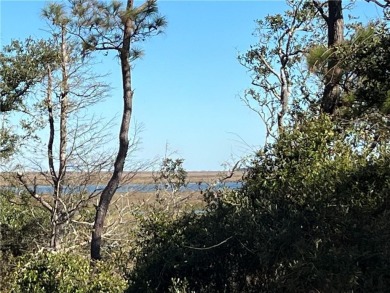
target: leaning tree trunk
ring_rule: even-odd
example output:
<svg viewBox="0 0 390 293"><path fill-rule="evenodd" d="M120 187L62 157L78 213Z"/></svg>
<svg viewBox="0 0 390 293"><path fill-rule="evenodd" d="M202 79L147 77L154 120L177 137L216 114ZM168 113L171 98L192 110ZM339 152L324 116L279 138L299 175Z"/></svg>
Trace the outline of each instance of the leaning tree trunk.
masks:
<svg viewBox="0 0 390 293"><path fill-rule="evenodd" d="M92 260L97 260L101 259L101 241L104 223L111 200L118 187L123 171L128 149L129 141L128 134L130 126L130 122L132 111L132 103L133 93L131 85L130 47L133 24L133 22L129 17L125 23L123 38L123 45L119 52L122 75L123 98L124 106L119 136L119 148L115 162L113 173L107 185L101 195L96 214L92 233L91 248L91 256ZM128 0L127 5L127 9L130 10L133 6L133 0Z"/></svg>
<svg viewBox="0 0 390 293"><path fill-rule="evenodd" d="M342 0L328 0L328 16L326 19L328 31L328 49L332 51L328 60L327 71L325 78L325 85L322 102L322 109L325 113L334 114L336 108L340 97L340 88L339 84L342 74L335 48L338 44L342 43L344 39L343 34L344 22L343 24L342 4Z"/></svg>

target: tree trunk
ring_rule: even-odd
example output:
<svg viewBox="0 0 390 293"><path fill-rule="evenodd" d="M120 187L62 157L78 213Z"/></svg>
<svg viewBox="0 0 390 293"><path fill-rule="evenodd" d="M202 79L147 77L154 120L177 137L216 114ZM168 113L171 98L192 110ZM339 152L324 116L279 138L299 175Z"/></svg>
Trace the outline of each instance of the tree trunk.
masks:
<svg viewBox="0 0 390 293"><path fill-rule="evenodd" d="M54 125L50 93L48 93L48 105L50 132L48 147L49 168L53 179L54 192L53 193L53 209L51 217L52 231L50 245L52 249L56 250L60 248L61 231L60 226L60 215L63 210L61 199L63 188L63 181L66 171L67 149L67 144L68 134L67 130L69 101L68 97L69 91L68 70L69 56L67 47L66 32L66 28L63 23L61 26L61 63L62 79L60 101L60 138L59 161L59 166L58 173L54 172L53 151L54 129ZM48 91L51 91L51 76L48 83Z"/></svg>
<svg viewBox="0 0 390 293"><path fill-rule="evenodd" d="M119 148L114 165L114 171L107 185L101 195L97 209L92 235L91 246L91 256L92 260L97 260L101 259L101 240L105 220L111 200L118 187L123 171L128 149L129 141L128 134L130 126L130 122L132 111L132 105L133 93L131 85L130 47L133 27L133 22L129 17L124 24L123 44L119 51L122 76L123 100L124 105L122 119L119 136ZM133 0L127 0L127 9L129 10L133 8Z"/></svg>
<svg viewBox="0 0 390 293"><path fill-rule="evenodd" d="M62 58L61 62L62 74L62 92L60 98L60 141L59 168L58 177L59 185L63 185L61 183L66 171L66 162L67 134L67 126L68 104L68 95L69 91L68 78L68 72L67 68L69 60L67 49L66 40L66 29L65 25L61 25L61 52Z"/></svg>
<svg viewBox="0 0 390 293"><path fill-rule="evenodd" d="M48 114L49 130L49 138L47 148L47 152L48 164L50 172L51 178L55 186L56 186L57 182L57 177L54 165L53 146L54 144L55 128L53 111L52 92L52 74L50 64L48 67L48 84L47 91L46 106Z"/></svg>
<svg viewBox="0 0 390 293"><path fill-rule="evenodd" d="M281 109L278 114L278 131L279 135L283 132L284 128L283 123L284 116L286 115L288 108L288 103L290 92L290 82L289 75L288 71L286 67L287 62L287 58L285 61L282 57L281 59L282 67L280 71L280 75L281 87L280 97Z"/></svg>
<svg viewBox="0 0 390 293"><path fill-rule="evenodd" d="M344 22L343 24L342 4L342 0L328 0L328 16L326 20L327 24L328 32L328 49L332 52L328 60L327 73L325 77L325 86L323 96L322 105L321 105L324 112L329 114L333 114L339 101L340 95L340 88L339 84L342 74L341 69L338 64L339 62L337 57L335 53L335 46L343 42L344 38L343 34Z"/></svg>

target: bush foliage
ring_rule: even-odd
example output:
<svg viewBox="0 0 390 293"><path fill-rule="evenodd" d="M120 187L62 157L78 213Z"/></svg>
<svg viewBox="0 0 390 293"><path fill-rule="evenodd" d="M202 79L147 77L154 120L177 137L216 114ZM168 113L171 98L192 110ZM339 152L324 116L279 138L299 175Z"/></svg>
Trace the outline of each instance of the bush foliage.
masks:
<svg viewBox="0 0 390 293"><path fill-rule="evenodd" d="M125 285L124 279L113 269L112 265L105 263L97 263L92 266L89 259L75 254L46 252L39 252L39 253L28 255L20 261L18 268L14 274L14 283L12 287L12 292L34 292L38 293L73 292L77 293L108 292L123 292Z"/></svg>
<svg viewBox="0 0 390 293"><path fill-rule="evenodd" d="M206 207L204 214L188 213L175 222L152 220L144 222L140 244L142 249L137 257L136 268L129 277L130 283L128 292L166 292L172 285L172 280L185 280L186 290L198 292L309 292L358 292L362 291L383 292L390 286L390 234L388 230L390 215L390 155L386 146L368 154L364 150L353 147L348 141L355 133L350 129L340 131L328 117L322 116L308 121L284 133L276 143L259 152L253 166L247 175L242 188L234 191L227 191L218 197L218 206Z"/></svg>

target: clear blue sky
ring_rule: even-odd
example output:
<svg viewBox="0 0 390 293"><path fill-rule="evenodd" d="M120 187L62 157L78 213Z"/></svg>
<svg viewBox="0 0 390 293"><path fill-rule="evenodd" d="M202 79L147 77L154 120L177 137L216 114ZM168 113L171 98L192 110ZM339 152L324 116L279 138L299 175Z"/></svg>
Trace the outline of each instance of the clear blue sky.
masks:
<svg viewBox="0 0 390 293"><path fill-rule="evenodd" d="M237 55L246 51L257 40L251 35L255 28L255 20L284 10L285 5L282 1L161 1L159 5L161 14L166 16L169 23L165 33L142 44L146 56L137 62L133 74L133 84L135 91L133 121L143 124L144 129L141 135L142 142L141 149L136 155L139 160L165 155L166 143L171 151L177 151L177 156L184 158L186 170L222 170L221 164L252 152L264 142L264 128L259 118L240 101L239 96L250 84L249 73L237 62ZM29 36L38 37L44 36L45 21L40 17L40 12L46 1L1 1L1 46L6 45L13 39L23 39ZM93 110L98 115L102 114L107 117L117 116L118 122L121 111L120 70L116 61L109 57L101 68L108 69L112 73L108 79L113 87L112 97ZM380 12L374 5L359 1L357 11L365 19L380 16ZM114 127L113 132L119 131Z"/></svg>

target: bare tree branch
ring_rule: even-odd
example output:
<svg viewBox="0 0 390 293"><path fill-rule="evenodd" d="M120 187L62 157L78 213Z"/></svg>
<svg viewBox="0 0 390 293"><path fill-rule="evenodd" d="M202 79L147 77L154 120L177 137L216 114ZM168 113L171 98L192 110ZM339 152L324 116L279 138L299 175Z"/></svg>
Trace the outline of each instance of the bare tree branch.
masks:
<svg viewBox="0 0 390 293"><path fill-rule="evenodd" d="M313 3L316 8L322 17L327 23L328 21L328 17L325 13L323 7L324 3L319 4L321 3L317 2L319 1L313 0Z"/></svg>
<svg viewBox="0 0 390 293"><path fill-rule="evenodd" d="M16 174L18 179L22 184L28 193L35 199L46 209L50 212L52 212L53 211L53 207L40 196L36 193L36 185L32 190L31 188L27 181L22 173L19 172Z"/></svg>

